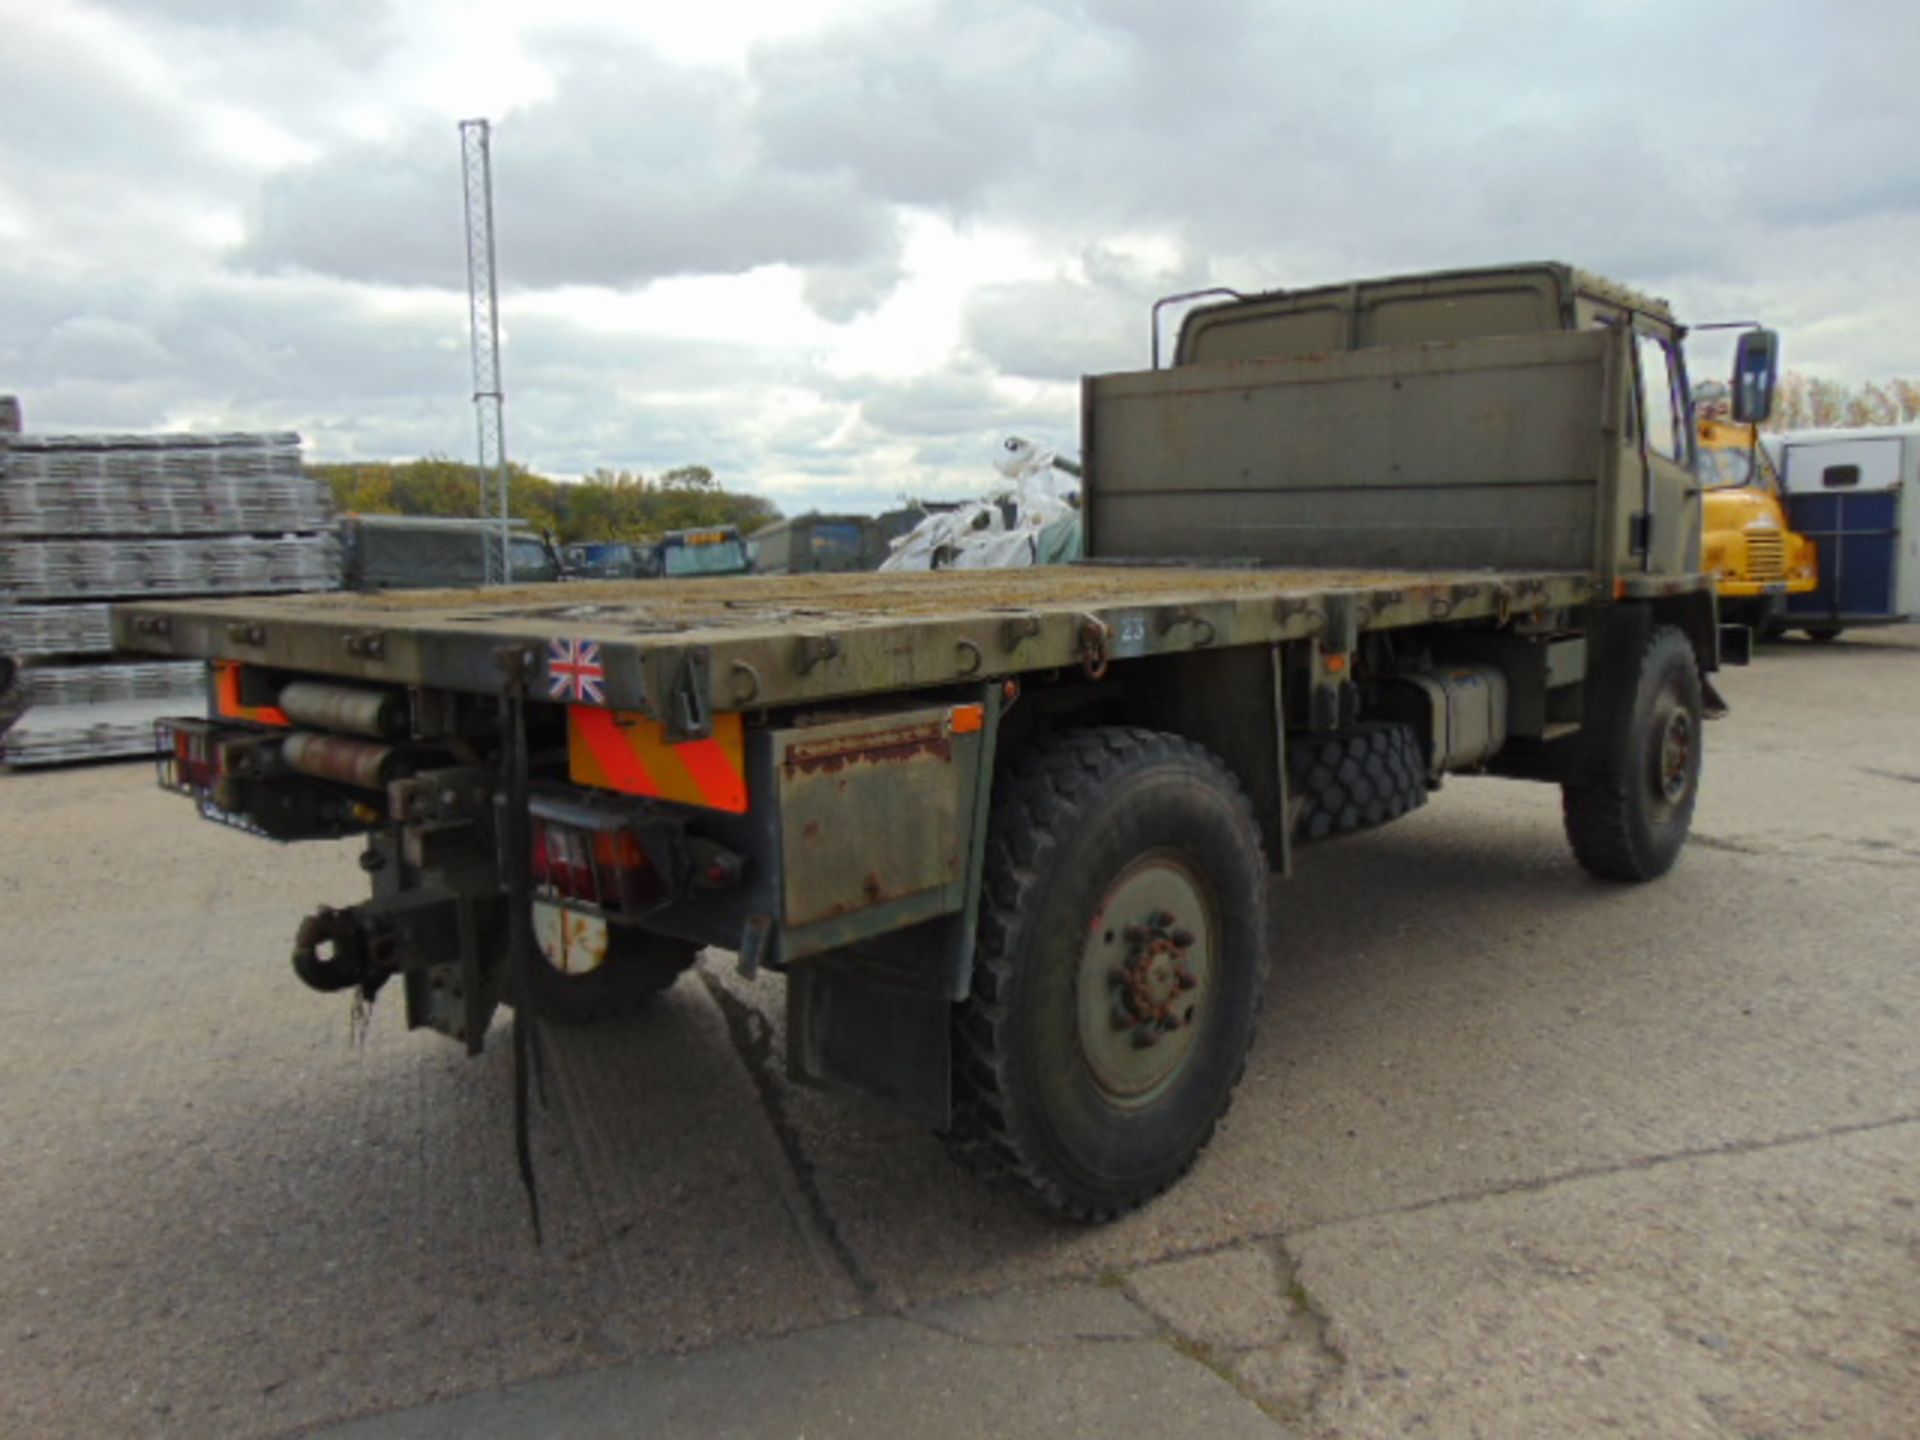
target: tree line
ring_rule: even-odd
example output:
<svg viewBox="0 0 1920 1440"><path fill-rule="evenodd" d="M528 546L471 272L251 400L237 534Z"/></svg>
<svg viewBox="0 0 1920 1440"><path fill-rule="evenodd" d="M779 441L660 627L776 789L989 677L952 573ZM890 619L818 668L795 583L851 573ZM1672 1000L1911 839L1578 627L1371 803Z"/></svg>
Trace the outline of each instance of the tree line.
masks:
<svg viewBox="0 0 1920 1440"><path fill-rule="evenodd" d="M679 466L652 477L634 471L599 469L575 482L558 480L510 463L507 471L511 515L552 536L557 543L645 539L672 530L734 524L745 534L781 517L777 507L762 497L726 489L707 466ZM476 467L440 456L410 461L308 465L308 472L328 483L339 512L460 518L480 515L481 484Z"/></svg>
<svg viewBox="0 0 1920 1440"><path fill-rule="evenodd" d="M1920 419L1920 383L1906 377L1849 386L1837 381L1806 376L1790 371L1782 377L1776 390L1772 415L1764 428L1777 431L1816 428L1841 428L1910 423Z"/></svg>

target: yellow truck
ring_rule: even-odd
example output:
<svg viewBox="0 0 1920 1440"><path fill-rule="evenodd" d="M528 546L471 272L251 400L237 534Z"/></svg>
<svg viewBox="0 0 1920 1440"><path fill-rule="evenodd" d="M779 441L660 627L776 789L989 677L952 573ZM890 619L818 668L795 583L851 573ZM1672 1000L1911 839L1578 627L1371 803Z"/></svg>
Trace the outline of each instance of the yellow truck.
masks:
<svg viewBox="0 0 1920 1440"><path fill-rule="evenodd" d="M1726 387L1718 382L1705 382L1695 395L1696 464L1703 492L1702 569L1714 579L1722 622L1748 626L1761 634L1777 630L1789 596L1812 593L1818 586L1818 556L1813 541L1789 529L1778 470L1758 440L1757 426L1731 420Z"/></svg>

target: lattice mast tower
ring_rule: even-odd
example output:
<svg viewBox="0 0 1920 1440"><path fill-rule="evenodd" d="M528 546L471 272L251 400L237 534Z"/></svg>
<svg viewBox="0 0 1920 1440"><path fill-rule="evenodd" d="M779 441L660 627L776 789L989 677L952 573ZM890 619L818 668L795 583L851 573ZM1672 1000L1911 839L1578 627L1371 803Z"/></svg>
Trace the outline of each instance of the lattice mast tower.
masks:
<svg viewBox="0 0 1920 1440"><path fill-rule="evenodd" d="M508 558L509 502L499 342L493 206L490 153L490 122L484 119L460 121L464 183L474 405L476 416L481 517L496 521L496 532L486 550L487 584L504 584L511 578Z"/></svg>

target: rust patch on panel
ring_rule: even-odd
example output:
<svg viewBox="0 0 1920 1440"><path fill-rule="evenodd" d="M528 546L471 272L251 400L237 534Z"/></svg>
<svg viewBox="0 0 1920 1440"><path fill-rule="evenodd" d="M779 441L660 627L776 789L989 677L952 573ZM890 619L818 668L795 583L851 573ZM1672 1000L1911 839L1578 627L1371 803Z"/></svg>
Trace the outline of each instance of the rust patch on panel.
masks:
<svg viewBox="0 0 1920 1440"><path fill-rule="evenodd" d="M816 776L842 771L855 764L897 764L928 755L944 762L952 759L952 742L943 724L926 722L917 724L870 731L818 741L789 742L784 753L783 768L790 777L800 775Z"/></svg>

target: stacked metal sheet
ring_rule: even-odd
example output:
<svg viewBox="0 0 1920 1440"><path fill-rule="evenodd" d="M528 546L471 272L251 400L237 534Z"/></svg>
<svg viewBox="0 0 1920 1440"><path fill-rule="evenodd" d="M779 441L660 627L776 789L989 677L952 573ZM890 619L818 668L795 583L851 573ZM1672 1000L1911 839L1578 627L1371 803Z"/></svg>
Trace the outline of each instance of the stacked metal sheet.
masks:
<svg viewBox="0 0 1920 1440"><path fill-rule="evenodd" d="M97 478L15 480L0 490L0 531L15 536L159 534L275 533L323 528L331 518L323 493L299 477L268 477L252 481L231 477L157 476L125 481Z"/></svg>
<svg viewBox="0 0 1920 1440"><path fill-rule="evenodd" d="M148 661L65 667L34 667L21 672L26 699L32 707L81 706L144 700L196 700L204 695L207 682L207 667L199 661Z"/></svg>
<svg viewBox="0 0 1920 1440"><path fill-rule="evenodd" d="M50 537L0 541L0 590L26 602L99 596L234 594L337 588L340 569L338 541L330 534L276 536L218 536L190 539L78 539Z"/></svg>
<svg viewBox="0 0 1920 1440"><path fill-rule="evenodd" d="M0 654L22 657L65 655L99 654L111 651L110 607L104 603L54 605L0 604Z"/></svg>
<svg viewBox="0 0 1920 1440"><path fill-rule="evenodd" d="M20 768L107 758L150 755L154 748L154 722L183 708L178 698L30 708L0 738L6 764Z"/></svg>
<svg viewBox="0 0 1920 1440"><path fill-rule="evenodd" d="M21 685L32 708L0 738L0 761L23 766L150 752L154 717L195 704L204 677L199 665L112 661L108 601L143 597L270 593L338 588L341 564L328 491L303 471L297 434L0 435L0 654L33 657Z"/></svg>

